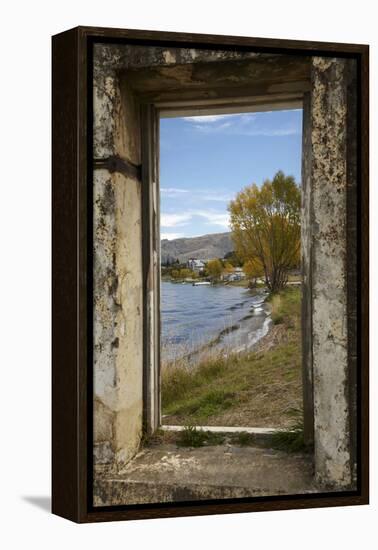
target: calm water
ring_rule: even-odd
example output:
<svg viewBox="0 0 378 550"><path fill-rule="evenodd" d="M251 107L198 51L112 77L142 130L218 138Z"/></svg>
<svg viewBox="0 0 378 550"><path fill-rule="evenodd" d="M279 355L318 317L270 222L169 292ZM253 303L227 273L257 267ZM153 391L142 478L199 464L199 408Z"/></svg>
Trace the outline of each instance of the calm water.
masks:
<svg viewBox="0 0 378 550"><path fill-rule="evenodd" d="M249 347L268 331L269 318L266 309L263 304L264 296L260 294L256 296L248 290L238 287L218 285L204 286L193 286L189 284L178 284L167 282L162 282L161 289L162 337L163 359L181 355L199 347L213 340L221 334L220 342L235 349L240 349ZM229 327L237 328L237 330L227 331Z"/></svg>

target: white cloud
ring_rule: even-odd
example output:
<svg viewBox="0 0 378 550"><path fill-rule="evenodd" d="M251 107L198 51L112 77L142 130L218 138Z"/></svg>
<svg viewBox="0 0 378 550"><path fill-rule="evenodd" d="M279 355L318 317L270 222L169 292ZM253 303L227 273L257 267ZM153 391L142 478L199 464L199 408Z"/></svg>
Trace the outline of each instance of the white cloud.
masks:
<svg viewBox="0 0 378 550"><path fill-rule="evenodd" d="M253 130L247 130L239 133L241 134L239 135L255 136L276 137L292 135L300 135L300 129L295 127L286 127L288 128L276 129L265 129L267 130L257 128Z"/></svg>
<svg viewBox="0 0 378 550"><path fill-rule="evenodd" d="M203 187L202 189L189 189L175 188L160 188L161 194L164 199L169 198L175 198L182 197L183 194L185 194L185 201L195 201L218 202L223 202L227 203L234 198L233 195L225 193L220 193L211 189L207 189Z"/></svg>
<svg viewBox="0 0 378 550"><path fill-rule="evenodd" d="M222 212L211 210L204 210L192 209L179 214L162 214L161 219L161 227L166 228L172 228L186 226L196 217L204 218L206 225L216 225L226 229L229 228L229 214L226 212Z"/></svg>
<svg viewBox="0 0 378 550"><path fill-rule="evenodd" d="M188 193L189 191L188 189L174 188L160 188L161 192L165 194L171 194L169 193L175 194Z"/></svg>
<svg viewBox="0 0 378 550"><path fill-rule="evenodd" d="M168 239L166 240L171 240L179 238L184 237L184 234L182 233L161 233L161 240Z"/></svg>
<svg viewBox="0 0 378 550"><path fill-rule="evenodd" d="M200 130L201 132L208 133L215 133L224 132L227 128L231 128L233 124L231 124L233 123L229 121L218 125L205 125L207 126L201 125L194 125L194 128Z"/></svg>
<svg viewBox="0 0 378 550"><path fill-rule="evenodd" d="M161 217L161 226L166 228L170 227L174 227L187 225L187 224L190 220L192 218L192 214L189 212L185 212L181 214L162 214Z"/></svg>
<svg viewBox="0 0 378 550"><path fill-rule="evenodd" d="M193 122L197 124L207 124L217 122L222 119L229 117L231 116L229 115L205 115L203 116L197 116L183 117L184 120L189 122Z"/></svg>
<svg viewBox="0 0 378 550"><path fill-rule="evenodd" d="M272 126L273 122L269 117L262 118L261 115L268 115L275 114L275 111L267 111L269 112L243 113L235 115L215 115L196 117L187 117L184 119L192 123L192 128L206 134L221 133L232 135L236 135L274 137L297 135L301 133L301 126L300 119L296 122L287 122L280 127L276 126ZM293 111L300 111L300 109L294 109Z"/></svg>
<svg viewBox="0 0 378 550"><path fill-rule="evenodd" d="M198 199L200 200L212 202L212 201L219 202L227 202L231 201L234 197L230 193L229 195L225 194L220 194L214 191L208 190L200 190L202 191L198 191Z"/></svg>
<svg viewBox="0 0 378 550"><path fill-rule="evenodd" d="M206 219L206 225L218 225L225 228L229 228L229 214L226 212L216 212L208 210L198 210L193 213L196 215L202 217Z"/></svg>
<svg viewBox="0 0 378 550"><path fill-rule="evenodd" d="M171 187L173 188L160 188L160 192L163 198L177 198L181 197L186 194L190 191L186 189L177 188Z"/></svg>

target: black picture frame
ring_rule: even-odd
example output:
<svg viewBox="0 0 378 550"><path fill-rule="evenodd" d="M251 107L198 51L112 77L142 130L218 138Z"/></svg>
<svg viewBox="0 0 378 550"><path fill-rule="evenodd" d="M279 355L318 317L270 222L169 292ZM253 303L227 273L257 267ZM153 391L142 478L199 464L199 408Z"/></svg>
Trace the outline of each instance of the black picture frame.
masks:
<svg viewBox="0 0 378 550"><path fill-rule="evenodd" d="M369 325L369 50L367 45L344 44L272 39L85 27L78 27L54 36L52 40L52 54L53 70L52 91L53 138L52 169L53 190L52 205L53 282L52 293L53 346L52 357L52 508L53 513L79 523L120 520L323 507L367 504L369 500L369 401L368 343ZM93 289L90 265L92 245L91 182L93 167L90 153L92 145L91 114L92 106L91 77L93 44L100 41L164 46L250 49L257 52L353 57L357 61L358 73L358 237L357 253L358 261L358 404L357 411L359 483L357 491L214 501L100 507L94 508L91 503L93 478L92 457L93 437L92 420L91 329L92 323L91 298Z"/></svg>

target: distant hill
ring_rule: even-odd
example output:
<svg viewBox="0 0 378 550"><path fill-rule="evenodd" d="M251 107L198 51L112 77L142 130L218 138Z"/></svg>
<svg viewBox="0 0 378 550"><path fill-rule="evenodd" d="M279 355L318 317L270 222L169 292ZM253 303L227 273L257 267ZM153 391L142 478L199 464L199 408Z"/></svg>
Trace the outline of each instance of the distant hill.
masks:
<svg viewBox="0 0 378 550"><path fill-rule="evenodd" d="M205 260L216 258L223 258L229 252L233 251L233 245L230 232L223 233L209 234L197 237L189 238L180 238L171 240L163 239L161 242L161 262L166 264L168 257L171 261L177 259L181 262L185 262L191 258L195 258Z"/></svg>

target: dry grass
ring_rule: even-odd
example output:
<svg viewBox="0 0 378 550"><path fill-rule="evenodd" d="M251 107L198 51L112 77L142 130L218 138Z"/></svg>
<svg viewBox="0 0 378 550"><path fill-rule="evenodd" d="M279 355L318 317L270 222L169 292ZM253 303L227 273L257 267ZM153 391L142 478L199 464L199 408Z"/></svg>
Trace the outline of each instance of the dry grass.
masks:
<svg viewBox="0 0 378 550"><path fill-rule="evenodd" d="M289 288L271 299L273 326L268 334L259 343L253 352L240 355L230 354L225 357L219 354L204 355L196 366L183 362L166 365L162 374L162 404L165 424L282 427L290 427L298 420L293 415L293 411L301 411L302 401L300 330L300 290L296 288Z"/></svg>

